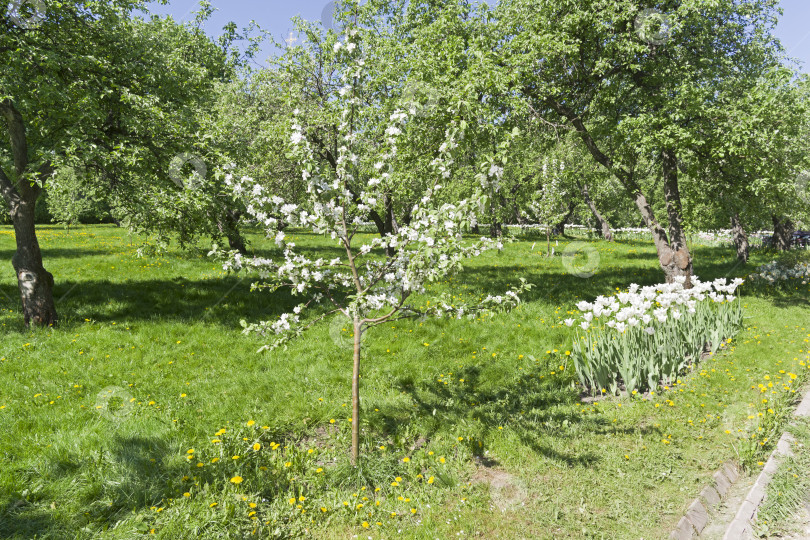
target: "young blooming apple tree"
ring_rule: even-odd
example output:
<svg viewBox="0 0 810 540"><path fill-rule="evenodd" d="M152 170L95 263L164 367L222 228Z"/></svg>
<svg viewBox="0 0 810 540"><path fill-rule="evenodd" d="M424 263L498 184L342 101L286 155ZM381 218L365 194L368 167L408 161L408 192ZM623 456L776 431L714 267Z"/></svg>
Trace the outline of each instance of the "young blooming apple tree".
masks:
<svg viewBox="0 0 810 540"><path fill-rule="evenodd" d="M246 209L283 250L283 260L244 257L232 250L225 258L225 269L258 272L259 280L254 287L273 291L288 286L293 295L304 297L291 313L282 314L278 320L243 325L245 331L273 338L260 351L281 346L329 316L349 317L354 331L352 385L352 464L356 464L359 457L361 336L367 329L393 319L430 316L474 317L481 313L503 311L519 305L519 293L531 287L523 279L517 288L467 305L451 299L447 293L437 295L428 289L429 283L441 281L462 269L461 261L503 245L487 238L472 241L462 237L462 229L470 222L483 195L479 192L455 204L434 204L434 194L442 188L438 181L449 181L453 167L452 151L457 147L458 126L451 124L432 164L436 176L413 209L411 222L388 235L361 242L357 234L363 218L373 209L381 210L384 193L392 188L404 166L397 163L397 138L407 126L408 113L397 109L392 115L383 140L375 147L360 144L357 129L359 115L365 113L358 98L365 71L359 48L359 29L347 29L344 40L334 47L350 57L342 79L337 167L321 170L297 110L293 114L290 156L300 163L307 194L298 204L288 203L250 178L227 174L226 181L236 195L244 200ZM330 260L303 255L276 227L279 217L292 227L306 228L334 239L343 254ZM372 167L375 173L360 193L347 189L360 172ZM414 295L421 295L427 309L418 309L407 302Z"/></svg>
<svg viewBox="0 0 810 540"><path fill-rule="evenodd" d="M563 219L569 211L567 206L571 196L567 191L563 181L563 176L565 172L565 162L554 159L550 161L546 158L542 161L542 189L536 195L528 206L528 214L536 219L540 224L544 224L547 240L547 257L551 257L550 237L553 224Z"/></svg>

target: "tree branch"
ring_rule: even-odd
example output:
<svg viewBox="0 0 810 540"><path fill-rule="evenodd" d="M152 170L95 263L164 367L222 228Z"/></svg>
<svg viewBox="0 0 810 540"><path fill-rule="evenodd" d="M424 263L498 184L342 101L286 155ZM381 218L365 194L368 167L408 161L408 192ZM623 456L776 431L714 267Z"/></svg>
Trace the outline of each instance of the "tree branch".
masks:
<svg viewBox="0 0 810 540"><path fill-rule="evenodd" d="M16 171L18 177L22 176L28 164L28 155L27 142L24 123L21 114L14 106L10 99L6 99L0 102L0 112L7 121L13 158Z"/></svg>
<svg viewBox="0 0 810 540"><path fill-rule="evenodd" d="M19 195L15 189L13 184L6 174L4 170L0 167L0 191L2 195L6 202L10 204L14 201L16 201L19 199Z"/></svg>

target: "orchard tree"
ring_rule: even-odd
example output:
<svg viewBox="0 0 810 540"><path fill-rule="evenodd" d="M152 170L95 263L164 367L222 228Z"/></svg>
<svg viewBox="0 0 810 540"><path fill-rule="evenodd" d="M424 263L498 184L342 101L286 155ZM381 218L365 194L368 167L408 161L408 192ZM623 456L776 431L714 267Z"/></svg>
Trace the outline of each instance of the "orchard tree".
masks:
<svg viewBox="0 0 810 540"><path fill-rule="evenodd" d="M698 227L717 228L731 224L738 260L747 261L749 244L746 228L774 228L775 248L788 249L791 238L790 223L807 220L809 206L803 203L800 192L801 174L810 164L810 136L808 118L810 103L806 76L798 77L790 68L779 66L766 72L744 75L752 80L742 83L738 80L743 74L724 81L728 91L719 93L711 114L707 115L700 129L706 144L693 150L682 162L683 168L696 182L687 187L685 195L690 202L690 218ZM720 178L716 190L706 190L701 179Z"/></svg>
<svg viewBox="0 0 810 540"><path fill-rule="evenodd" d="M243 210L227 193L220 172L223 165L234 161L243 155L244 136L234 137L234 132L243 127L250 134L252 126L236 120L235 113L243 113L248 119L252 116L233 98L255 74L250 64L265 33L252 24L240 34L233 23L228 23L217 40L211 40L202 28L214 11L209 1L203 0L192 21L180 24L169 18L152 17L147 23L136 22L139 33L145 36L147 43L159 44L139 53L156 66L165 65L173 75L167 80L155 80L156 85L144 90L150 95L160 96L160 110L144 111L136 109L127 113L148 120L151 113L159 115L140 128L155 142L147 155L141 155L135 166L127 164L115 180L111 195L116 215L127 222L130 229L152 238L156 245L166 246L175 239L182 247L195 245L201 238L208 242L226 240L231 247L245 254L247 247L240 229Z"/></svg>
<svg viewBox="0 0 810 540"><path fill-rule="evenodd" d="M497 151L497 146L511 131L512 125L498 125L498 117L503 115L502 105L494 103L490 81L470 75L470 66L479 60L472 53L481 48L472 44L483 39L493 40L493 31L470 5L463 2L420 4L399 0L392 2L373 0L361 6L348 2L339 3L336 17L343 25L356 24L370 30L366 38L365 58L368 81L361 90L369 113L358 119L357 144L377 153L389 115L399 108L407 112L406 129L398 141L399 156L403 163L398 182L382 194L382 207L370 210L365 219L372 222L381 236L394 232L412 220L410 212L428 185L425 179L435 170L431 163L435 149L443 143L446 126L455 121L465 133L456 156L456 176L436 197L445 203L469 197L478 183L473 179L481 163L475 157ZM257 78L267 89L260 92L283 97L286 103L276 125L289 130L288 116L297 108L301 125L308 129L313 150L323 166L335 171L339 117L338 100L342 86L338 75L347 68L334 30L324 31L315 25L296 20L296 27L302 39L298 45L288 47L272 66ZM357 193L376 173L373 163L363 163L349 189ZM504 219L502 208L512 192L507 188L488 202L499 214L494 227Z"/></svg>
<svg viewBox="0 0 810 540"><path fill-rule="evenodd" d="M565 162L546 157L543 161L540 175L541 185L529 205L529 212L545 230L547 241L547 257L551 256L550 238L554 224L564 220L569 215L569 203L571 196L564 181L565 174Z"/></svg>
<svg viewBox="0 0 810 540"><path fill-rule="evenodd" d="M224 53L201 32L193 32L169 19L151 18L148 22L132 15L145 5L140 1L116 0L105 2L91 1L23 3L19 13L0 12L0 120L0 134L7 143L0 145L0 188L15 229L17 250L12 260L18 280L25 324L51 325L58 321L53 299L53 276L44 268L34 222L34 208L55 171L63 166L82 165L88 173L84 178L100 182L109 193L112 204L125 209L135 217L155 210L149 194L178 188L167 171L173 157L188 151L196 137L197 117L203 103L210 98L213 80L228 78L231 72ZM31 12L32 6L45 6L44 12Z"/></svg>
<svg viewBox="0 0 810 540"><path fill-rule="evenodd" d="M551 122L563 122L574 129L593 159L612 174L635 204L656 245L660 265L668 280L692 274L692 256L687 246L680 183L680 164L690 151L705 144L700 128L718 94L727 90L723 83L737 72L760 73L779 62L778 51L771 33L777 0L758 0L749 2L692 0L681 2L655 2L615 0L503 0L494 11L503 33L503 77L512 77L512 86ZM660 204L652 198L652 183L644 181L643 167L650 162L656 166L662 189ZM703 179L705 189L713 189L718 179ZM654 209L658 205L664 211L657 215Z"/></svg>
<svg viewBox="0 0 810 540"><path fill-rule="evenodd" d="M307 297L289 313L285 313L277 320L249 324L243 322L246 331L276 338L261 350L284 344L324 318L334 315L350 318L354 334L352 373L352 464L359 458L361 337L367 329L393 319L421 316L468 316L512 308L519 303L518 293L531 287L525 283L501 296L489 296L474 304L459 303L446 294L432 297L427 308L420 310L407 302L413 295L428 294L427 283L441 281L462 268L461 261L502 245L486 238L471 243L464 240L461 232L484 195L454 203L436 204L435 196L450 178L454 165L453 153L463 132L458 125L450 124L433 161L434 170L429 185L411 211L411 224L362 244L355 238L364 217L373 209L379 211L384 204L383 195L395 185L401 172L397 141L406 128L408 113L394 110L384 128L385 138L379 148L373 150L359 142L357 128L364 125L364 114L376 115L361 100L363 86L369 82L361 47L365 33L350 25L336 50L348 60L340 78L339 118L335 168L322 165L311 139L318 127L305 128L295 111L290 138L293 156L301 165L301 176L306 185L306 196L298 203L289 203L250 177L227 176L235 194L244 200L247 210L284 251L281 262L258 257L248 258L232 252L226 257L225 269L258 271L260 280L256 288L273 290L289 286L293 295ZM339 246L344 255L327 260L302 254L277 228L278 215L289 225L311 228L314 233L328 236ZM354 188L364 160L374 162L375 175L357 192ZM393 247L386 258L380 252ZM305 315L309 309L317 312L309 318Z"/></svg>

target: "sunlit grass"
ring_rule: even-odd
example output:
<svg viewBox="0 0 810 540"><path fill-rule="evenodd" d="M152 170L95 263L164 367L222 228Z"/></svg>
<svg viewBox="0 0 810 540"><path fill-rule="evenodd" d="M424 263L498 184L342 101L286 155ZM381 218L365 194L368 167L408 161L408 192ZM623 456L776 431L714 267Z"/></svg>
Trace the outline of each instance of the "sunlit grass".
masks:
<svg viewBox="0 0 810 540"><path fill-rule="evenodd" d="M348 466L351 352L346 346L349 329L339 321L318 326L287 349L256 355L262 341L240 333L239 320L271 319L298 303L286 294L249 293L250 281L226 275L204 254L173 251L158 257L138 258L139 240L112 226L92 226L70 231L46 227L39 233L47 268L54 273L61 324L56 330L30 331L23 329L11 264L0 273L2 341L0 359L0 536L60 538L131 538L151 533L166 538L241 538L255 531L264 538L311 534L317 537L450 537L460 533L490 537L664 537L723 460L744 458L753 468L775 441L767 440L808 369L808 290L756 296L742 289L746 328L714 357L702 362L676 385L651 395L583 403L568 356L573 332L561 322L576 310L574 303L636 284L653 284L661 280L653 247L644 241L593 242L600 256L596 275L586 279L567 274L559 257L545 258L545 245L531 239L508 245L502 254L487 254L443 286L457 296L499 294L525 276L535 287L517 311L491 319L399 321L370 330L365 340L362 379L363 464L357 471ZM756 252L749 267L738 266L730 249L696 247L696 271L702 279L744 276L770 256ZM335 247L318 237L293 232L297 245L327 253ZM14 244L8 228L0 228L0 255L9 262ZM257 250L272 256L272 244L252 235ZM560 239L555 251L562 252L568 240Z"/></svg>

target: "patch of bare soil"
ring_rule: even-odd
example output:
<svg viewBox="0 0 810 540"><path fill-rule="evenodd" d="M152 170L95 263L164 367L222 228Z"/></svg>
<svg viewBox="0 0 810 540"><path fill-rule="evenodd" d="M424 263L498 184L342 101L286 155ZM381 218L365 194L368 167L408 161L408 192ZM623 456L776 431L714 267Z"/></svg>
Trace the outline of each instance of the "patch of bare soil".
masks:
<svg viewBox="0 0 810 540"><path fill-rule="evenodd" d="M472 483L488 484L490 496L492 503L492 509L497 509L502 512L506 512L513 511L522 507L528 498L528 493L521 480L508 472L488 466L484 464L476 472L471 479Z"/></svg>

